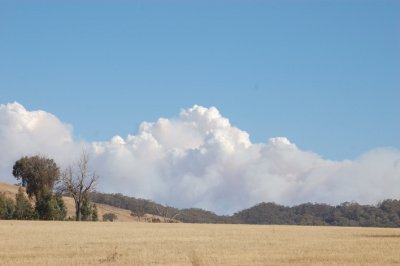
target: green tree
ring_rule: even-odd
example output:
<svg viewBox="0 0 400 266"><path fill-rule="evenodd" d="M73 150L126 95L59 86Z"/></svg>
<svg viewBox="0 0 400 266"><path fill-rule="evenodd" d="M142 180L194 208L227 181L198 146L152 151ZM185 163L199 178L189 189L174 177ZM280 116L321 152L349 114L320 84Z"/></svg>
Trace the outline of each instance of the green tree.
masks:
<svg viewBox="0 0 400 266"><path fill-rule="evenodd" d="M4 193L0 193L0 219L12 219L15 208L13 201L4 195Z"/></svg>
<svg viewBox="0 0 400 266"><path fill-rule="evenodd" d="M85 197L82 204L81 211L81 220L84 221L96 221L98 220L97 207L95 204L91 203L91 201L87 198L89 197Z"/></svg>
<svg viewBox="0 0 400 266"><path fill-rule="evenodd" d="M35 218L35 212L33 206L25 195L25 193L21 187L20 187L17 194L16 195L15 210L13 216L14 219L21 220L30 220Z"/></svg>
<svg viewBox="0 0 400 266"><path fill-rule="evenodd" d="M64 220L66 216L66 210L64 202L61 197L60 195L54 195L53 193L49 192L43 192L40 197L36 205L36 211L38 215L41 220Z"/></svg>
<svg viewBox="0 0 400 266"><path fill-rule="evenodd" d="M62 198L54 195L53 191L55 183L59 180L60 175L60 171L56 163L51 159L39 156L35 156L29 157L25 156L18 160L13 167L13 174L16 179L21 181L21 186L26 187L26 191L29 197L35 199L35 210L40 220L60 220L64 219L66 211Z"/></svg>
<svg viewBox="0 0 400 266"><path fill-rule="evenodd" d="M98 221L98 214L97 205L95 204L93 204L92 217L92 221Z"/></svg>
<svg viewBox="0 0 400 266"><path fill-rule="evenodd" d="M60 171L56 163L51 159L39 156L35 156L29 157L26 156L16 161L13 167L13 174L16 179L21 181L22 186L26 188L26 192L31 199L34 195L37 200L43 191L52 191L55 183L60 177Z"/></svg>
<svg viewBox="0 0 400 266"><path fill-rule="evenodd" d="M67 209L63 200L61 194L57 194L53 196L55 197L54 198L56 203L54 209L55 207L55 219L58 220L65 220L65 219L67 215Z"/></svg>

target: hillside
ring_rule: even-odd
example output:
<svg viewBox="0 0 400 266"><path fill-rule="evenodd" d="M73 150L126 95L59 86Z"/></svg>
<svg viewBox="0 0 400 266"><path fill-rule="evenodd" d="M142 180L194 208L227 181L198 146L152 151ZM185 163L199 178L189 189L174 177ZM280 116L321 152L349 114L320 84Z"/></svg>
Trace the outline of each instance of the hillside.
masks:
<svg viewBox="0 0 400 266"><path fill-rule="evenodd" d="M180 209L169 206L164 206L158 203L149 200L126 196L119 193L113 194L101 193L97 192L92 194L92 201L96 203L100 220L104 213L115 213L118 217L118 221L127 222L139 222L138 217L141 217L140 222L148 221L157 222L209 223L220 224L270 224L293 225L310 225L343 226L382 227L400 227L400 200L390 199L385 200L377 205L363 205L353 202L352 203L346 202L336 206L316 203L306 203L291 207L280 205L273 203L261 203L247 209L242 210L230 216L222 216L206 210L196 208L184 209ZM0 192L13 199L18 190L18 186L0 183ZM68 210L67 216L74 216L74 203L72 198L67 197L63 197L65 203ZM137 215L138 216L131 216L131 212Z"/></svg>
<svg viewBox="0 0 400 266"><path fill-rule="evenodd" d="M131 212L128 210L115 207L109 205L96 203L97 206L99 219L101 219L102 215L106 213L113 213L117 215L118 219L117 221L122 222L138 222L137 218L130 215ZM0 193L4 193L8 198L14 199L19 187L15 185L12 185L0 182ZM75 208L73 199L69 197L63 197L63 199L67 208L67 217L71 217L74 216L74 212Z"/></svg>
<svg viewBox="0 0 400 266"><path fill-rule="evenodd" d="M179 209L168 206L164 206L153 201L131 197L120 194L94 193L92 196L93 201L118 207L136 212L142 212L170 217L174 216L176 220L186 223L206 223L233 224L237 223L246 224L271 224L294 225L315 225L338 226L388 227L400 227L400 200L396 200L388 199L383 201L376 206L372 205L361 205L354 202L350 203L346 202L336 206L316 203L306 203L291 207L279 205L274 203L261 203L247 209L242 210L230 216L222 216L209 211L196 208L186 209Z"/></svg>
<svg viewBox="0 0 400 266"><path fill-rule="evenodd" d="M383 201L376 206L370 205L361 205L357 203L352 203L346 202L336 206L332 206L325 204L311 203L307 203L291 207L284 206L273 203L261 203L249 208L234 214L233 217L239 220L243 223L252 224L271 224L294 225L318 225L341 226L383 227L400 227L400 200L392 200L388 199Z"/></svg>
<svg viewBox="0 0 400 266"><path fill-rule="evenodd" d="M96 192L92 194L92 198L93 202L109 205L129 210L135 213L144 213L158 217L162 216L161 220L169 220L187 223L217 223L221 224L234 223L239 223L228 216L221 216L206 210L196 208L184 209L180 209L169 206L165 206L149 200L126 196L119 193L112 194Z"/></svg>

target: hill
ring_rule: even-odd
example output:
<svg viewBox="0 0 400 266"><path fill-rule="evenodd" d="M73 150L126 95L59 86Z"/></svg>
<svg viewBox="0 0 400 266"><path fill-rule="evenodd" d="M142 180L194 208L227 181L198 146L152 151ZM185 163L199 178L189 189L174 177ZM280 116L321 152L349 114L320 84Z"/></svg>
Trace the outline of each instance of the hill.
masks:
<svg viewBox="0 0 400 266"><path fill-rule="evenodd" d="M169 206L165 206L149 200L126 196L119 193L113 194L96 192L91 195L92 201L96 203L98 210L99 217L101 218L103 214L111 212L118 216L118 221L129 222L169 222L228 224L270 224L293 225L315 225L338 226L386 227L400 227L400 200L388 199L383 201L377 205L363 205L353 202L352 203L346 202L336 206L317 203L307 203L290 207L272 203L261 203L247 209L242 210L230 216L222 216L210 211L196 208L184 209L180 209ZM18 190L18 186L0 183L0 191L9 197L13 199ZM67 216L74 216L74 203L72 198L67 197L63 197L65 203L68 210Z"/></svg>
<svg viewBox="0 0 400 266"><path fill-rule="evenodd" d="M165 206L149 200L126 196L119 193L112 194L96 192L91 195L93 202L104 204L130 210L131 211L139 215L143 214L152 215L156 217L161 217L161 221L172 222L177 221L187 223L217 223L221 224L234 223L239 223L228 216L222 216L218 215L213 212L197 208L184 209L180 209L169 206Z"/></svg>
<svg viewBox="0 0 400 266"><path fill-rule="evenodd" d="M332 206L325 204L307 203L291 207L284 206L273 203L261 203L248 209L243 210L233 215L234 218L244 223L253 224L271 224L294 225L320 225L343 226L381 227L400 227L400 200L385 200L376 206L370 205L361 205L357 203L352 203L346 202L336 206Z"/></svg>
<svg viewBox="0 0 400 266"><path fill-rule="evenodd" d="M291 207L279 205L274 203L261 203L247 209L242 210L230 216L222 216L206 210L196 208L182 209L162 205L149 200L135 198L120 194L94 193L92 196L93 201L96 202L110 205L140 213L146 213L169 217L173 217L177 220L186 223L215 223L224 224L228 223L233 224L239 223L244 224L271 224L294 225L313 225L346 226L381 227L400 227L400 200L396 200L388 199L383 201L376 206L370 205L363 205L353 202L352 203L346 202L336 206L331 206L326 204L312 203L307 203Z"/></svg>

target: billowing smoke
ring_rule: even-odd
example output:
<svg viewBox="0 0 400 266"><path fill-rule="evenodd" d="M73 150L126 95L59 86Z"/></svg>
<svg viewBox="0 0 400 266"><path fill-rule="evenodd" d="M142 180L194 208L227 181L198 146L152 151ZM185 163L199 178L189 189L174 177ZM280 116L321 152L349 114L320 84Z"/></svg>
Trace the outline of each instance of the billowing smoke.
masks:
<svg viewBox="0 0 400 266"><path fill-rule="evenodd" d="M72 127L60 121L53 115L43 111L28 111L18 103L0 105L0 180L12 183L16 181L11 175L13 163L23 155L41 154L55 159L60 166L64 167L77 159L83 148L89 151L91 156L91 165L101 177L98 189L105 192L118 192L137 197L148 198L161 203L179 207L200 207L222 214L231 213L263 201L273 201L277 203L290 205L307 202L320 202L334 204L346 201L356 201L360 203L375 203L386 198L400 198L400 151L396 149L383 148L370 151L351 161L331 161L323 159L318 154L301 150L294 144L284 137L271 138L265 143L252 144L247 133L231 125L228 119L223 117L215 107L207 108L196 106L182 111L176 119L160 119L154 123L142 122L137 134L124 137L116 136L108 141L88 143L75 141L72 136Z"/></svg>

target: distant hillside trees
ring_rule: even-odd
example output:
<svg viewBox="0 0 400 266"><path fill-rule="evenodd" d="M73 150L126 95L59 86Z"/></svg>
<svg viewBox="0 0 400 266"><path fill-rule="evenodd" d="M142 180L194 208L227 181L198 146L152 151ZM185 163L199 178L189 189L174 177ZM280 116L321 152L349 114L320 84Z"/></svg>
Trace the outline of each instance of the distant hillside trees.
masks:
<svg viewBox="0 0 400 266"><path fill-rule="evenodd" d="M30 199L34 198L35 202L35 210L38 219L45 220L64 220L66 215L66 211L64 203L62 200L61 195L54 195L54 186L60 177L60 170L56 163L51 159L39 156L25 156L15 162L12 173L17 180L21 180L21 185L26 188L26 191Z"/></svg>
<svg viewBox="0 0 400 266"><path fill-rule="evenodd" d="M242 223L259 224L283 224L306 225L322 225L345 226L362 226L367 227L371 226L380 227L400 227L400 200L395 200L389 199L383 201L376 206L370 205L361 205L357 203L352 203L346 202L336 206L332 206L325 204L317 204L307 203L292 207L288 207L272 203L262 203L234 214L232 217L236 220Z"/></svg>
<svg viewBox="0 0 400 266"><path fill-rule="evenodd" d="M352 203L346 202L336 206L317 203L307 203L290 207L281 205L274 203L261 203L254 206L231 215L222 216L210 211L195 208L178 210L179 209L159 204L149 200L141 199L118 194L94 193L92 196L93 201L129 210L135 215L143 216L144 213L159 215L167 218L175 215L174 219L182 222L191 223L231 223L254 224L275 224L298 225L321 225L344 226L364 226L387 227L400 227L400 200L389 199L383 201L376 206L370 205L361 205L357 203Z"/></svg>
<svg viewBox="0 0 400 266"><path fill-rule="evenodd" d="M159 213L157 209L164 207L162 205L149 200L136 198L123 195L119 193L115 194L110 194L97 192L93 192L91 196L92 201L97 203L110 205L119 208L130 210L132 216L137 216L138 214L141 218L145 213L149 214L158 215Z"/></svg>
<svg viewBox="0 0 400 266"><path fill-rule="evenodd" d="M130 210L132 216L142 217L146 214L161 216L164 223L165 222L176 220L189 223L237 223L239 222L234 220L229 216L220 216L210 211L195 208L189 209L184 209L180 210L177 208L162 205L149 200L126 196L119 193L115 194L110 194L97 192L92 194L92 200L95 202L105 204L124 209Z"/></svg>
<svg viewBox="0 0 400 266"><path fill-rule="evenodd" d="M81 221L83 214L85 219L92 214L86 213L89 211L90 213L92 208L90 204L90 193L94 192L96 184L98 177L95 173L90 171L89 166L89 157L86 152L82 152L80 159L76 163L76 165L70 166L63 172L61 180L61 189L65 194L70 196L74 199L75 207L75 213L76 221Z"/></svg>
<svg viewBox="0 0 400 266"><path fill-rule="evenodd" d="M130 207L131 212L130 216L136 216L140 222L141 220L141 219L147 212L147 206L152 203L151 202L146 200L141 199L137 199L139 200L134 201L132 205L133 206L135 207L131 208Z"/></svg>
<svg viewBox="0 0 400 266"><path fill-rule="evenodd" d="M180 215L180 210L176 208L168 206L156 206L157 208L158 215L162 217L164 222L171 223L176 222L177 217Z"/></svg>
<svg viewBox="0 0 400 266"><path fill-rule="evenodd" d="M189 209L185 209L181 210L179 215L176 219L182 222L187 223L213 223L220 224L235 223L239 223L233 219L229 216L224 216L218 215L213 212L197 208L191 208Z"/></svg>

